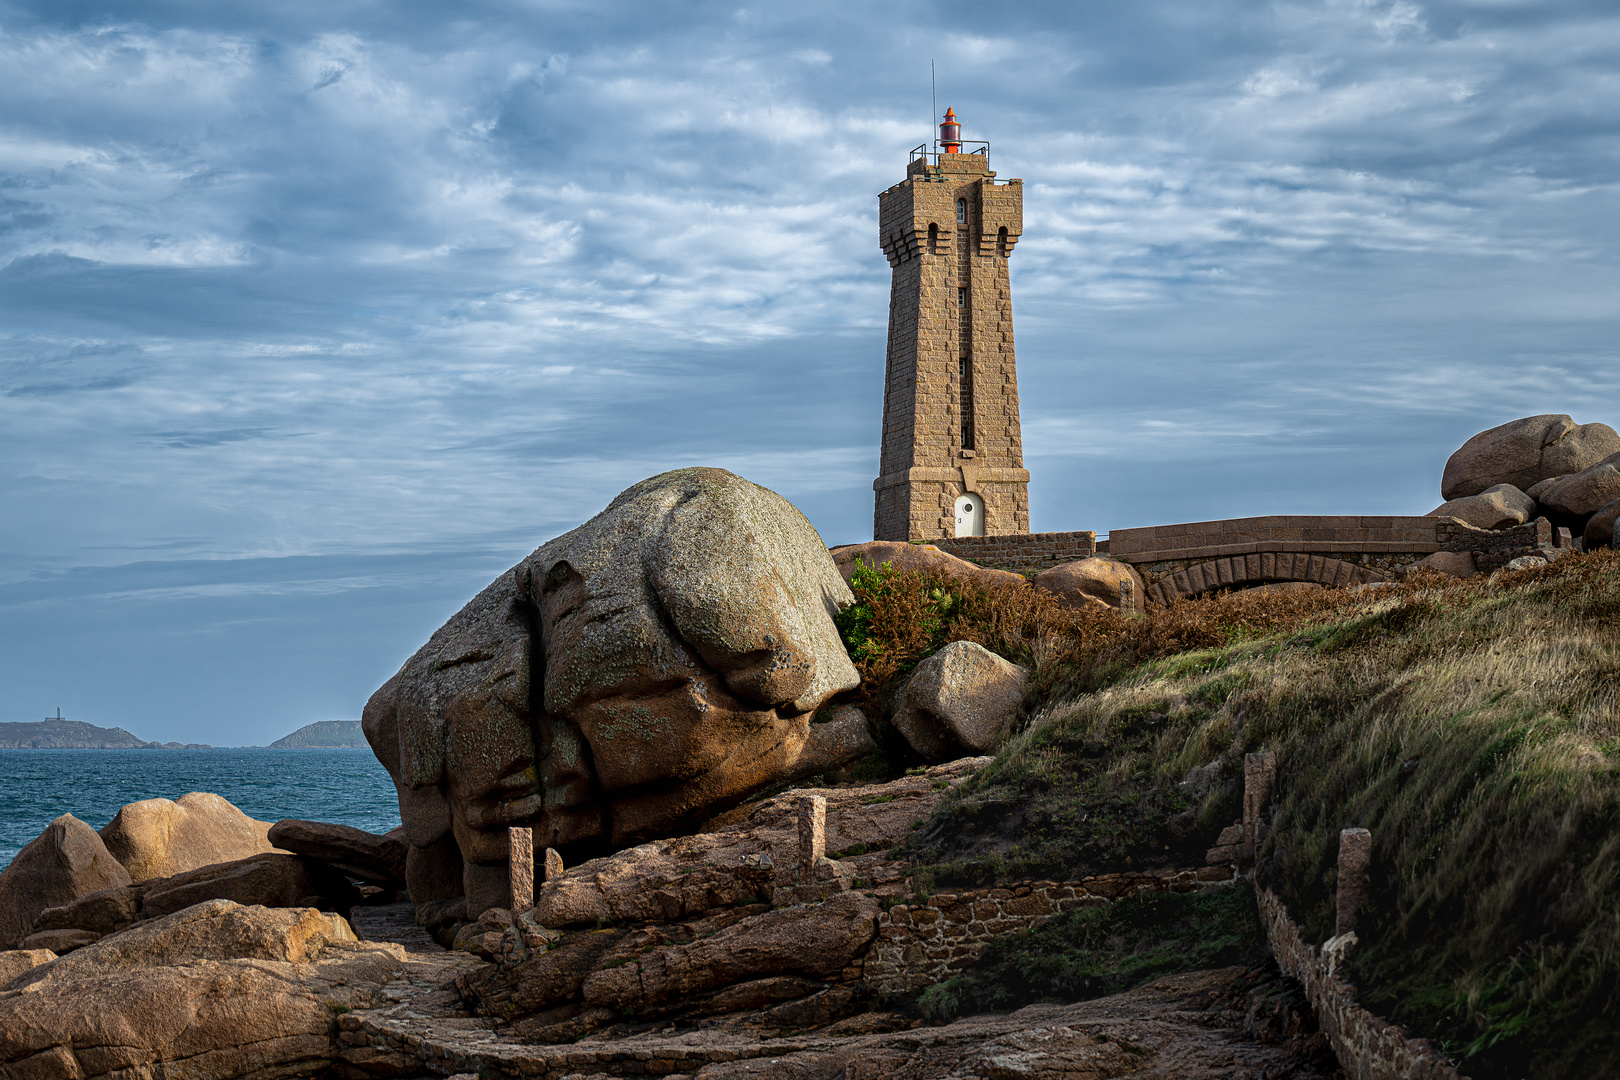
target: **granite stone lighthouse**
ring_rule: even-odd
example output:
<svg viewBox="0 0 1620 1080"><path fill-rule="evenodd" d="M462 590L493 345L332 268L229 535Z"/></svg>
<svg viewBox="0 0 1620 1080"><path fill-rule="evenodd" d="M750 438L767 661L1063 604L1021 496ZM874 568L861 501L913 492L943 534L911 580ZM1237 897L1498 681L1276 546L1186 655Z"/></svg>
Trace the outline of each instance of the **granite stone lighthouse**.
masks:
<svg viewBox="0 0 1620 1080"><path fill-rule="evenodd" d="M1029 532L1028 471L1023 467L1008 262L1021 231L1022 180L998 181L988 165L989 143L964 141L954 110L947 110L933 152L924 145L912 150L905 180L880 194L880 243L892 269L880 474L875 481L875 539L904 541Z"/></svg>

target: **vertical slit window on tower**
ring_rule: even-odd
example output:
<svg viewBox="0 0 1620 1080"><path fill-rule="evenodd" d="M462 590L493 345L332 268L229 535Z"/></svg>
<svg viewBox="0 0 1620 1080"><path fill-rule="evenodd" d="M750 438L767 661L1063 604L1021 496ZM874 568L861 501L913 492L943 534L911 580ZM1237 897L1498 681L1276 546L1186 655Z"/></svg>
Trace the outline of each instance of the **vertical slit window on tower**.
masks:
<svg viewBox="0 0 1620 1080"><path fill-rule="evenodd" d="M938 254L938 226L934 223L930 223L928 231L928 254Z"/></svg>
<svg viewBox="0 0 1620 1080"><path fill-rule="evenodd" d="M961 445L963 450L975 450L973 420L972 375L969 357L959 357L959 378L961 413Z"/></svg>
<svg viewBox="0 0 1620 1080"><path fill-rule="evenodd" d="M1004 258L1008 256L1008 230L1005 225L999 228L997 249L1000 256Z"/></svg>
<svg viewBox="0 0 1620 1080"><path fill-rule="evenodd" d="M958 297L958 308L966 308L966 295L967 291L965 287L960 287L957 289Z"/></svg>
<svg viewBox="0 0 1620 1080"><path fill-rule="evenodd" d="M962 199L958 199L956 205L956 222L965 224L967 221L967 213L966 202Z"/></svg>

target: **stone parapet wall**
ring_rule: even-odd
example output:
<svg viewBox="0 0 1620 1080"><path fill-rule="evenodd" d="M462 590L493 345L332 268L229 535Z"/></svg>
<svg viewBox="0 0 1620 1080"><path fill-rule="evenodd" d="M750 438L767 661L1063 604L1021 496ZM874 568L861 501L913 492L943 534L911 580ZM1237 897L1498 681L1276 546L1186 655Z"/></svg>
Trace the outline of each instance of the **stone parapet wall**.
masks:
<svg viewBox="0 0 1620 1080"><path fill-rule="evenodd" d="M931 542L948 554L986 566L1018 573L1032 573L1095 555L1097 547L1096 534L1090 531L943 538Z"/></svg>
<svg viewBox="0 0 1620 1080"><path fill-rule="evenodd" d="M878 996L921 991L960 972L978 959L997 937L1030 927L1050 917L1078 907L1104 904L1144 893L1193 891L1232 883L1232 866L1208 866L1195 869L1103 875L1070 882L1025 882L1000 887L934 895L920 905L896 905L881 917L877 934L862 963L862 977L869 991Z"/></svg>
<svg viewBox="0 0 1620 1080"><path fill-rule="evenodd" d="M1375 1080L1467 1080L1425 1040L1408 1037L1399 1026L1378 1018L1356 1003L1356 989L1338 976L1305 940L1281 901L1267 889L1256 889L1261 918L1271 950L1282 972L1299 980L1323 1030L1347 1075Z"/></svg>
<svg viewBox="0 0 1620 1080"><path fill-rule="evenodd" d="M1379 516L1283 516L1279 515L1115 530L1109 534L1109 554L1133 565L1171 559L1198 560L1265 552L1321 554L1406 554L1415 559L1444 548L1452 533L1453 519Z"/></svg>
<svg viewBox="0 0 1620 1080"><path fill-rule="evenodd" d="M1553 536L1551 523L1543 517L1521 525L1493 531L1480 529L1457 520L1443 518L1440 533L1444 551L1472 551L1477 570L1486 573L1498 569L1513 559L1528 554L1549 554L1553 549Z"/></svg>

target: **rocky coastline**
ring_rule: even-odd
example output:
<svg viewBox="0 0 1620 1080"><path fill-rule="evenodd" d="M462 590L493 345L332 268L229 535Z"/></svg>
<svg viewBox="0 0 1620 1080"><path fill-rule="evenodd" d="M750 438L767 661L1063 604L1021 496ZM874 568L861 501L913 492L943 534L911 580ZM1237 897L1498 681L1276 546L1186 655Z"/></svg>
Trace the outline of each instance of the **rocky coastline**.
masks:
<svg viewBox="0 0 1620 1080"><path fill-rule="evenodd" d="M63 814L0 871L0 1076L375 1079L689 1075L948 1080L1065 1077L1458 1077L1446 1056L1364 1008L1352 983L1362 933L1396 934L1389 921L1356 922L1388 881L1375 830L1301 823L1300 784L1324 749L1263 726L1262 666L1390 638L1445 609L1445 590L1484 580L1499 603L1511 584L1581 563L1588 599L1609 564L1580 553L1604 545L1620 502L1620 437L1607 427L1537 416L1478 435L1452 457L1438 514L1499 531L1551 512L1585 541L1491 571L1436 557L1402 570L1407 582L1255 592L1259 605L1214 599L1208 624L1188 606L1143 615L1143 582L1129 566L1096 556L1026 577L972 564L927 545L860 544L829 551L801 514L777 495L718 469L685 469L648 479L500 576L432 636L367 703L360 729L396 787L402 825L383 835L311 820L257 821L209 793L130 803L102 830ZM1083 672L1049 632L1079 641L1110 642L1139 666ZM1312 885L1310 910L1287 910L1296 862ZM1420 754L1391 775L1428 779ZM1086 867L1068 875L1020 871L1034 864ZM1174 646L1143 645L1144 625L1164 631ZM1252 670L1223 683L1218 668L1241 662ZM1324 922L1319 882L1337 888Z"/></svg>

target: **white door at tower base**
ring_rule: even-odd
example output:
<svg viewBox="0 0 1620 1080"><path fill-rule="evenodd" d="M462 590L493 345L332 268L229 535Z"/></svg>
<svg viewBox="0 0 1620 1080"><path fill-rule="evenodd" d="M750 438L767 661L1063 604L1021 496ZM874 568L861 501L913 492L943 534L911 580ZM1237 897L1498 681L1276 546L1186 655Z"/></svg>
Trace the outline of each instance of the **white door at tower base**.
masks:
<svg viewBox="0 0 1620 1080"><path fill-rule="evenodd" d="M977 493L971 492L957 498L955 505L955 537L984 536L984 512L983 501Z"/></svg>

